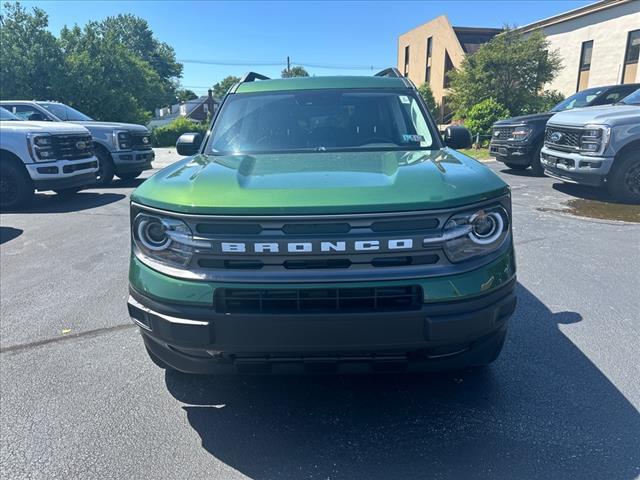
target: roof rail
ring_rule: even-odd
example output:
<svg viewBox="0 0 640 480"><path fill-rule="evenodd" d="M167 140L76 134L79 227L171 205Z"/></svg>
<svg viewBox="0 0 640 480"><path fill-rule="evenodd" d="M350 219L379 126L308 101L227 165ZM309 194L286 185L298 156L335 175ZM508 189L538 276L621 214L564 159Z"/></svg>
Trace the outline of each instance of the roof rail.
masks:
<svg viewBox="0 0 640 480"><path fill-rule="evenodd" d="M400 71L396 68L395 67L391 67L380 71L375 74L374 76L385 77L400 78L404 78Z"/></svg>
<svg viewBox="0 0 640 480"><path fill-rule="evenodd" d="M246 74L241 78L240 83L248 82L252 82L256 80L269 80L270 78L268 77L255 72L249 72Z"/></svg>

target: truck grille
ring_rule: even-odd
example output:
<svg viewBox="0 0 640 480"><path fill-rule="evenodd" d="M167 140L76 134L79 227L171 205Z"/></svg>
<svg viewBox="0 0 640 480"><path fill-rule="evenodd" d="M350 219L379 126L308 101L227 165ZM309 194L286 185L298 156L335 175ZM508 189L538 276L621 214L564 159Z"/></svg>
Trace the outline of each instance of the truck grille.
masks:
<svg viewBox="0 0 640 480"><path fill-rule="evenodd" d="M493 129L492 140L507 140L511 135L515 129L515 127L494 127Z"/></svg>
<svg viewBox="0 0 640 480"><path fill-rule="evenodd" d="M132 149L137 150L148 150L152 148L150 137L149 133L131 133L131 139ZM144 140L148 140L145 142Z"/></svg>
<svg viewBox="0 0 640 480"><path fill-rule="evenodd" d="M74 135L54 135L52 139L54 154L56 159L60 159L73 160L91 157L94 155L94 149L91 135L76 134Z"/></svg>
<svg viewBox="0 0 640 480"><path fill-rule="evenodd" d="M578 128L547 126L545 133L545 144L557 149L567 151L574 151L579 149L582 130ZM558 138L551 138L555 135L560 137Z"/></svg>
<svg viewBox="0 0 640 480"><path fill-rule="evenodd" d="M323 288L301 289L246 289L220 288L215 290L215 310L220 313L271 313L275 314L316 313L331 313L370 312L407 311L419 309L423 302L423 293L420 286L410 285L408 286L365 288Z"/></svg>

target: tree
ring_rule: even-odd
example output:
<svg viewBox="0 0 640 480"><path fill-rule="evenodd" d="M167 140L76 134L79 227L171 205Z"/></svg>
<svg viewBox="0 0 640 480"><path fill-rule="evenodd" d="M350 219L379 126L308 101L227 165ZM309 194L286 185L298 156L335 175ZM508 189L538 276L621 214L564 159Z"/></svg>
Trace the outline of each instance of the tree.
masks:
<svg viewBox="0 0 640 480"><path fill-rule="evenodd" d="M532 102L532 104L522 110L521 114L537 113L542 112L546 112L550 110L556 105L565 99L565 96L557 90L546 90L537 97L536 102Z"/></svg>
<svg viewBox="0 0 640 480"><path fill-rule="evenodd" d="M231 75L226 77L217 83L213 87L213 97L217 99L224 97L230 88L241 80L240 77Z"/></svg>
<svg viewBox="0 0 640 480"><path fill-rule="evenodd" d="M429 83L424 82L418 89L419 93L426 105L429 112L436 122L438 117L438 106L434 98L431 88Z"/></svg>
<svg viewBox="0 0 640 480"><path fill-rule="evenodd" d="M511 29L507 29L487 43L483 44L474 54L465 57L459 70L450 72L452 105L458 116L464 118L472 106L487 99L492 98L505 107L514 115L520 114L539 102L538 95L544 85L554 79L562 65L557 52L548 50L549 44L540 32L535 32L525 39L520 33Z"/></svg>
<svg viewBox="0 0 640 480"><path fill-rule="evenodd" d="M304 67L300 66L294 66L288 69L286 68L282 70L281 75L282 78L305 77L309 77L309 74Z"/></svg>
<svg viewBox="0 0 640 480"><path fill-rule="evenodd" d="M180 89L176 90L176 99L178 103L182 103L191 100L198 98L198 96L192 90L186 89Z"/></svg>
<svg viewBox="0 0 640 480"><path fill-rule="evenodd" d="M7 3L3 7L3 12L0 16L0 43L2 51L2 60L0 64L0 98L55 99L57 90L63 81L63 55L55 37L47 30L48 22L48 16L44 11L36 7L30 13L18 3Z"/></svg>
<svg viewBox="0 0 640 480"><path fill-rule="evenodd" d="M496 121L510 117L510 111L494 99L490 98L478 103L469 109L467 116L464 123L465 127L468 128L474 137L478 134L482 136L491 136L492 126Z"/></svg>

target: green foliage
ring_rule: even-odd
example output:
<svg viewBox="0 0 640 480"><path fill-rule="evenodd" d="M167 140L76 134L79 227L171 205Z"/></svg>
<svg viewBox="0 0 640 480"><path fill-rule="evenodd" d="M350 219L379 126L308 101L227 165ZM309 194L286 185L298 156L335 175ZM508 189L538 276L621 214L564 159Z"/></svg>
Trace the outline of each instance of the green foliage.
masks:
<svg viewBox="0 0 640 480"><path fill-rule="evenodd" d="M63 76L63 54L55 37L47 30L48 22L48 16L44 11L36 7L30 14L18 3L7 3L3 5L0 17L0 42L2 53L2 59L0 63L0 98L5 99L15 98L26 99L55 99L57 90L64 81Z"/></svg>
<svg viewBox="0 0 640 480"><path fill-rule="evenodd" d="M459 70L450 72L449 77L451 81L451 102L458 117L466 117L472 106L487 99L492 98L505 107L514 115L518 115L539 105L538 95L544 84L554 79L562 65L557 52L549 52L549 44L541 33L537 32L524 39L521 34L508 28L504 33L497 35L489 42L481 46L474 54L466 56Z"/></svg>
<svg viewBox="0 0 640 480"><path fill-rule="evenodd" d="M419 93L426 105L429 112L433 118L437 121L439 115L438 110L438 106L434 98L431 88L429 84L425 82L418 89Z"/></svg>
<svg viewBox="0 0 640 480"><path fill-rule="evenodd" d="M166 125L154 128L152 131L152 140L155 147L174 147L180 135L191 132L200 132L203 136L206 132L208 127L207 123L198 123L183 117L179 117L172 122Z"/></svg>
<svg viewBox="0 0 640 480"><path fill-rule="evenodd" d="M541 94L536 97L536 101L533 102L521 111L522 114L538 113L543 112L547 112L553 108L556 105L565 99L565 96L561 93L555 90L546 90Z"/></svg>
<svg viewBox="0 0 640 480"><path fill-rule="evenodd" d="M475 105L469 109L465 120L464 125L471 132L475 139L475 134L486 135L490 135L492 126L496 121L510 117L510 111L491 97Z"/></svg>
<svg viewBox="0 0 640 480"><path fill-rule="evenodd" d="M289 69L283 69L281 73L282 78L305 77L309 77L309 74L304 67L300 66L294 66Z"/></svg>
<svg viewBox="0 0 640 480"><path fill-rule="evenodd" d="M240 77L231 75L226 77L222 80L214 85L212 91L213 89L213 98L220 99L224 97L229 89L234 85L240 81Z"/></svg>
<svg viewBox="0 0 640 480"><path fill-rule="evenodd" d="M176 101L177 103L181 103L198 98L198 96L192 90L186 89L178 89L176 92Z"/></svg>
<svg viewBox="0 0 640 480"><path fill-rule="evenodd" d="M46 30L48 18L45 12L35 7L30 14L19 3L5 3L0 25L0 36L2 43L2 61L0 65L0 95L3 99L18 98L52 99L64 102L97 119L141 123L147 123L155 106L171 103L175 99L176 79L182 72L182 65L176 62L173 48L155 39L146 21L131 15L120 15L98 22L90 21L83 27L63 27L58 40Z"/></svg>

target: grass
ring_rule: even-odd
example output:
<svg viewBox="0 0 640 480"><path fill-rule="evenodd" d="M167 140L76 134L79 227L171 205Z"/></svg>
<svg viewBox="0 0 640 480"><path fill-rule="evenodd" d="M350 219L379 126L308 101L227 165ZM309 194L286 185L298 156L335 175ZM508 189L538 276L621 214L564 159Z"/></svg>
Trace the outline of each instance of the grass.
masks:
<svg viewBox="0 0 640 480"><path fill-rule="evenodd" d="M468 149L464 149L458 150L462 153L466 155L474 158L481 161L485 161L489 160L493 158L490 154L488 148L482 148L477 150L473 148Z"/></svg>

